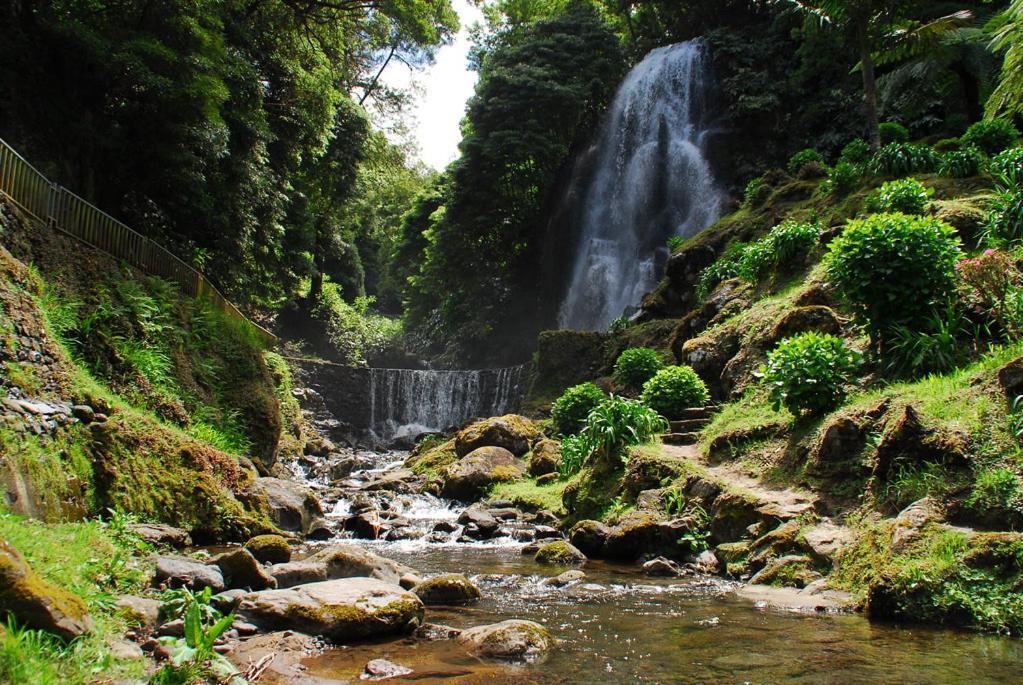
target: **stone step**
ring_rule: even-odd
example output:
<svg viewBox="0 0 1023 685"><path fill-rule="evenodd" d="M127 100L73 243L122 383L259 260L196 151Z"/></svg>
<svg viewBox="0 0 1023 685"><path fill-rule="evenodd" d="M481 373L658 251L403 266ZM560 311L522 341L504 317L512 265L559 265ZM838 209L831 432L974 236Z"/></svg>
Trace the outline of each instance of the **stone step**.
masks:
<svg viewBox="0 0 1023 685"><path fill-rule="evenodd" d="M679 417L680 420L703 419L709 419L718 410L718 406L709 406L688 408L682 411Z"/></svg>
<svg viewBox="0 0 1023 685"><path fill-rule="evenodd" d="M671 430L672 433L680 433L695 432L700 430L710 423L710 418L695 418L675 421L670 422Z"/></svg>
<svg viewBox="0 0 1023 685"><path fill-rule="evenodd" d="M661 435L663 443L670 445L682 446L687 445L692 445L697 443L699 439L699 432L682 432L680 433L669 433Z"/></svg>

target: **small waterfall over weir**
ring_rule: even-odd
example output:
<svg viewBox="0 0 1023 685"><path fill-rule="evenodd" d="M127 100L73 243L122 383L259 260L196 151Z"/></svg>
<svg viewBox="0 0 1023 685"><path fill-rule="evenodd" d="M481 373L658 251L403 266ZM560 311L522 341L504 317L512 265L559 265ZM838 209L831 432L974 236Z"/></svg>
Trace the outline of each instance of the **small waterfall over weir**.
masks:
<svg viewBox="0 0 1023 685"><path fill-rule="evenodd" d="M707 115L710 90L707 48L701 39L654 50L626 76L611 106L596 147L596 163L586 179L576 181L584 190L578 197L579 234L568 287L558 312L559 327L599 331L640 303L642 297L654 287L668 256L667 239L674 235L688 237L709 226L721 216L725 196L716 183L706 157Z"/></svg>

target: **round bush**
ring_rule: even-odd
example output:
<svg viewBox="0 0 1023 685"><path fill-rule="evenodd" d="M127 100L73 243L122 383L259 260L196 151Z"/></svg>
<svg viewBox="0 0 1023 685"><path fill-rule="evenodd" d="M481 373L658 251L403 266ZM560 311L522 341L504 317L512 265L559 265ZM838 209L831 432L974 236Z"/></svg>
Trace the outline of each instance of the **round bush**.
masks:
<svg viewBox="0 0 1023 685"><path fill-rule="evenodd" d="M928 203L932 192L913 178L887 182L870 194L866 200L865 207L868 212L881 213L889 213L900 212L906 214L922 214Z"/></svg>
<svg viewBox="0 0 1023 685"><path fill-rule="evenodd" d="M859 166L847 161L840 161L828 172L828 178L824 191L829 194L834 194L843 195L848 193L856 187L860 179L861 174Z"/></svg>
<svg viewBox="0 0 1023 685"><path fill-rule="evenodd" d="M793 155L790 159L787 166L788 172L793 175L798 175L804 167L809 164L813 163L823 168L824 164L824 160L821 154L813 149L805 149Z"/></svg>
<svg viewBox="0 0 1023 685"><path fill-rule="evenodd" d="M739 276L739 266L744 252L747 247L747 243L737 242L729 245L715 262L701 271L696 288L696 295L701 301L707 298L721 282Z"/></svg>
<svg viewBox="0 0 1023 685"><path fill-rule="evenodd" d="M815 332L808 332L784 340L769 354L766 366L761 369L765 383L769 386L771 401L776 410L783 406L797 416L803 413L819 414L839 406L846 396L845 388L852 380L859 366L860 358L858 353L846 347L840 338Z"/></svg>
<svg viewBox="0 0 1023 685"><path fill-rule="evenodd" d="M986 156L976 147L968 146L959 150L943 153L939 169L939 173L944 176L952 178L967 178L979 175L983 170L987 161Z"/></svg>
<svg viewBox="0 0 1023 685"><path fill-rule="evenodd" d="M1004 119L989 119L974 123L960 139L963 146L975 146L991 156L1017 144L1021 134L1011 121Z"/></svg>
<svg viewBox="0 0 1023 685"><path fill-rule="evenodd" d="M1023 187L1023 147L1015 147L1006 150L993 157L990 163L990 173L1003 184L1009 186Z"/></svg>
<svg viewBox="0 0 1023 685"><path fill-rule="evenodd" d="M562 435L572 435L582 429L590 412L606 398L605 394L593 383L584 383L567 389L553 404L551 414L556 428Z"/></svg>
<svg viewBox="0 0 1023 685"><path fill-rule="evenodd" d="M644 384L641 399L649 407L670 420L676 419L681 416L684 410L693 407L704 406L709 402L710 396L705 384L690 366L670 366L661 370L652 378Z"/></svg>
<svg viewBox="0 0 1023 685"><path fill-rule="evenodd" d="M839 163L843 162L855 166L861 166L867 163L870 158L870 147L866 140L860 139L854 139L847 144L841 151L839 159Z"/></svg>
<svg viewBox="0 0 1023 685"><path fill-rule="evenodd" d="M891 143L903 143L909 141L909 130L904 126L894 122L886 122L879 125L880 140L882 145L887 145Z"/></svg>
<svg viewBox="0 0 1023 685"><path fill-rule="evenodd" d="M820 239L821 231L820 225L816 223L787 220L771 229L766 239L771 244L775 266L786 264L793 260L804 256L816 247Z"/></svg>
<svg viewBox="0 0 1023 685"><path fill-rule="evenodd" d="M908 324L926 317L934 305L946 302L956 286L955 265L962 255L959 239L951 227L937 219L896 213L874 215L862 220L851 220L842 234L832 242L826 260L827 274L841 296L852 303L875 334L894 324Z"/></svg>
<svg viewBox="0 0 1023 685"><path fill-rule="evenodd" d="M614 369L614 378L622 386L636 390L640 389L646 381L653 377L664 365L660 354L649 348L629 348L622 352L616 362Z"/></svg>
<svg viewBox="0 0 1023 685"><path fill-rule="evenodd" d="M775 261L773 247L769 240L763 239L748 245L743 252L738 267L738 274L744 280L751 283L757 283L770 269Z"/></svg>

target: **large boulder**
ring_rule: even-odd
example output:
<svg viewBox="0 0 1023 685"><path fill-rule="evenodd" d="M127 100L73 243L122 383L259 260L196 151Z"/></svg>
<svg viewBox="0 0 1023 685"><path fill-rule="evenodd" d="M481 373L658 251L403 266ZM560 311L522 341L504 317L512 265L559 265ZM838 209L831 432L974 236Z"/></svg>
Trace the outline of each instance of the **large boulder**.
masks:
<svg viewBox="0 0 1023 685"><path fill-rule="evenodd" d="M192 541L188 532L178 528L164 524L156 523L135 523L129 525L129 529L134 533L150 544L171 547L175 549L180 549L191 545Z"/></svg>
<svg viewBox="0 0 1023 685"><path fill-rule="evenodd" d="M562 459L560 442L545 437L534 444L529 457L529 464L528 469L531 476L538 477L558 472Z"/></svg>
<svg viewBox="0 0 1023 685"><path fill-rule="evenodd" d="M247 549L238 548L213 557L208 563L219 568L223 576L226 587L231 588L245 588L253 590L260 590L277 587L277 581L267 572Z"/></svg>
<svg viewBox="0 0 1023 685"><path fill-rule="evenodd" d="M510 451L502 447L487 446L477 448L446 468L443 473L444 481L442 489L442 496L462 501L476 501L485 495L494 484L517 480L524 476L525 469L521 461Z"/></svg>
<svg viewBox="0 0 1023 685"><path fill-rule="evenodd" d="M293 532L305 533L314 520L323 516L322 506L313 491L305 485L292 481L269 477L256 479L239 497L244 503L252 509L265 512L273 523L282 530Z"/></svg>
<svg viewBox="0 0 1023 685"><path fill-rule="evenodd" d="M535 556L535 561L539 563L567 566L586 563L587 557L578 549L568 542L563 540L548 543L539 548Z"/></svg>
<svg viewBox="0 0 1023 685"><path fill-rule="evenodd" d="M572 544L586 555L592 557L602 557L606 541L610 533L610 528L601 522L590 520L583 520L575 524L569 532L569 539Z"/></svg>
<svg viewBox="0 0 1023 685"><path fill-rule="evenodd" d="M50 583L36 574L19 552L4 540L0 540L0 615L9 614L22 625L54 634L65 640L72 640L92 630L92 622L83 601L69 592Z"/></svg>
<svg viewBox="0 0 1023 685"><path fill-rule="evenodd" d="M226 587L222 573L218 567L210 566L188 558L161 556L156 558L156 566L153 581L153 586L166 586L172 588L188 587L193 590L209 588L216 593L223 591Z"/></svg>
<svg viewBox="0 0 1023 685"><path fill-rule="evenodd" d="M462 458L481 447L501 447L519 458L529 451L531 443L543 436L539 423L522 416L509 414L505 416L490 418L474 423L459 432L455 437L455 452Z"/></svg>
<svg viewBox="0 0 1023 685"><path fill-rule="evenodd" d="M284 563L274 564L269 569L269 573L275 579L278 588L282 589L311 583L327 581L327 566L324 562L310 561L294 561Z"/></svg>
<svg viewBox="0 0 1023 685"><path fill-rule="evenodd" d="M421 625L424 613L424 604L416 595L392 584L375 579L359 577L308 584L288 589L268 590L245 595L237 611L242 618L264 630L294 630L339 642L405 634Z"/></svg>
<svg viewBox="0 0 1023 685"><path fill-rule="evenodd" d="M327 580L355 577L367 577L398 585L414 585L421 580L413 569L391 560L380 556L354 545L332 545L321 550L307 558L305 562L323 563Z"/></svg>
<svg viewBox="0 0 1023 685"><path fill-rule="evenodd" d="M481 595L480 590L464 574L444 574L423 581L412 588L412 592L420 598L425 605L455 605L466 604L477 601Z"/></svg>
<svg viewBox="0 0 1023 685"><path fill-rule="evenodd" d="M291 557L291 550L287 539L281 536L272 534L255 536L247 541L244 546L260 563L279 564L290 562Z"/></svg>
<svg viewBox="0 0 1023 685"><path fill-rule="evenodd" d="M554 645L554 639L546 628L535 622L523 620L508 620L499 623L472 628L462 631L457 640L472 656L502 660L535 662L546 656Z"/></svg>

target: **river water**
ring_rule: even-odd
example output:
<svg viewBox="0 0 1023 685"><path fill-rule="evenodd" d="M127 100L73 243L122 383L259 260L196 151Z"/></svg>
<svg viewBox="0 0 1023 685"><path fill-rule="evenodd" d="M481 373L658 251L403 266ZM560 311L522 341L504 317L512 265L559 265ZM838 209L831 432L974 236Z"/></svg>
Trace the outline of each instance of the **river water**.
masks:
<svg viewBox="0 0 1023 685"><path fill-rule="evenodd" d="M467 657L454 641L399 640L335 648L305 662L309 674L326 682L357 682L366 662L380 657L414 669L413 673L386 682L521 684L652 683L792 683L821 684L884 683L897 684L1010 683L1023 681L1023 640L918 626L899 626L871 623L860 615L799 613L771 608L736 596L734 584L715 578L653 579L640 574L638 568L592 561L584 565L585 579L562 589L541 583L567 569L536 564L511 537L469 544L455 542L457 531L445 542L412 541L359 541L377 553L409 565L425 575L459 572L469 575L484 593L481 602L467 607L427 607L427 621L462 628L514 618L532 619L548 627L560 643L546 661L525 665L496 664ZM394 503L414 526L428 531L438 520L453 521L462 507L425 495L402 495ZM397 464L401 455L381 456L379 464ZM345 499L333 506L338 518L345 515Z"/></svg>

